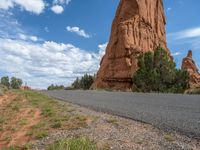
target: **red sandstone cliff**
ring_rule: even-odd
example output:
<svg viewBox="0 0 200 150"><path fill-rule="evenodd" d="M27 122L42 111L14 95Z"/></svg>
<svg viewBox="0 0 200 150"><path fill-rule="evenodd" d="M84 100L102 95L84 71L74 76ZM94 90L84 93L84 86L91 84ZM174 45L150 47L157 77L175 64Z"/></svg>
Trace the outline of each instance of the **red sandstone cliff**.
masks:
<svg viewBox="0 0 200 150"><path fill-rule="evenodd" d="M105 56L103 57L101 62L101 66L97 74L96 80L92 86L93 89L107 89L126 90L131 88L132 84L132 75L136 72L137 68L137 57L141 54L148 51L153 51L159 46L167 50L165 27L165 17L162 0L121 0L117 10L115 18L113 22L111 34L109 43L107 47Z"/></svg>
<svg viewBox="0 0 200 150"><path fill-rule="evenodd" d="M190 77L189 82L190 88L200 88L200 75L198 71L198 69L195 63L195 62L192 57L192 53L191 49L188 53L187 57L184 58L182 62L182 69L188 71L189 75L189 79Z"/></svg>

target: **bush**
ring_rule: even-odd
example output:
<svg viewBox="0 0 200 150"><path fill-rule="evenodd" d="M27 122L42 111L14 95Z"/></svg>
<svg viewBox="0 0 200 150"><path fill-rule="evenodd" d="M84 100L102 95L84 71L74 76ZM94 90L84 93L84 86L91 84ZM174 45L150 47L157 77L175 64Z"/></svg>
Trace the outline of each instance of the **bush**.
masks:
<svg viewBox="0 0 200 150"><path fill-rule="evenodd" d="M14 77L11 78L11 84L10 82L11 88L16 89L18 89L22 86L23 82L21 79Z"/></svg>
<svg viewBox="0 0 200 150"><path fill-rule="evenodd" d="M165 50L161 48L157 48L154 53L148 52L141 56L140 57L138 63L138 67L139 67L138 71L134 74L133 78L133 82L136 87L135 90L141 92L166 92L181 93L185 91L188 87L188 84L189 76L187 72L179 69L176 69L176 65Z"/></svg>
<svg viewBox="0 0 200 150"><path fill-rule="evenodd" d="M46 89L51 90L62 90L66 88L62 85L55 85L53 84L51 85Z"/></svg>
<svg viewBox="0 0 200 150"><path fill-rule="evenodd" d="M7 76L3 77L1 79L1 84L7 87L8 89L10 86L9 77Z"/></svg>

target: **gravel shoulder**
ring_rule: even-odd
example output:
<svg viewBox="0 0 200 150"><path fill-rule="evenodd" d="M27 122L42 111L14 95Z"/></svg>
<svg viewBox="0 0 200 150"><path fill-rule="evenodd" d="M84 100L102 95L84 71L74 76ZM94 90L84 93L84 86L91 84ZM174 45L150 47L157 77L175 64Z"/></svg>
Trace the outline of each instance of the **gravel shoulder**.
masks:
<svg viewBox="0 0 200 150"><path fill-rule="evenodd" d="M35 141L33 144L35 149L43 149L57 140L67 138L79 136L87 137L92 140L96 142L99 150L129 150L133 149L142 150L154 150L152 149L161 150L200 150L200 141L181 135L177 133L168 133L153 127L153 126L135 121L130 119L126 119L119 117L100 112L92 111L94 110L89 109L65 102L60 101L61 104L66 105L71 108L72 112L79 115L83 115L90 116L91 120L88 120L88 124L87 127L82 128L74 130L63 130L57 131L53 133L49 136L41 140Z"/></svg>
<svg viewBox="0 0 200 150"><path fill-rule="evenodd" d="M131 119L150 124L156 127L165 131L173 132L177 132L200 140L200 95L192 95L170 94L157 94L153 93L149 94L145 93L117 92L95 91L69 91L61 90L59 91L43 91L43 93L49 96L68 102L90 108L96 111L103 112Z"/></svg>
<svg viewBox="0 0 200 150"><path fill-rule="evenodd" d="M0 149L5 150L13 149L14 150L46 150L57 141L76 138L82 138L87 139L95 144L95 150L170 150L200 150L200 140L188 137L175 132L167 132L159 129L151 125L117 116L102 112L98 112L86 107L55 99L44 95L36 91L26 90L24 91L18 90L16 91L10 91L1 96L0 97Z"/></svg>

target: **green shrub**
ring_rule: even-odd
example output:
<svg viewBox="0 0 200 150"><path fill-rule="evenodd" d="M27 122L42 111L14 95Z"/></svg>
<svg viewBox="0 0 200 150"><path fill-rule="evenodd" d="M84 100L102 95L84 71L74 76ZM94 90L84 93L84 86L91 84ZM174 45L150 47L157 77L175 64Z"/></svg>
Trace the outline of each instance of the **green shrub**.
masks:
<svg viewBox="0 0 200 150"><path fill-rule="evenodd" d="M176 68L176 65L165 50L161 48L157 48L154 53L148 52L141 56L140 57L138 63L138 67L139 67L138 71L134 74L133 78L133 82L135 86L136 86L134 90L141 92L164 92L181 93L185 91L188 87L188 83L189 77L187 71L180 70Z"/></svg>
<svg viewBox="0 0 200 150"><path fill-rule="evenodd" d="M22 85L23 83L22 79L16 78L17 77L12 77L11 79L11 83L10 84L11 88L15 89L19 89Z"/></svg>
<svg viewBox="0 0 200 150"><path fill-rule="evenodd" d="M52 84L46 89L51 90L62 90L66 88L62 85L56 85Z"/></svg>
<svg viewBox="0 0 200 150"><path fill-rule="evenodd" d="M10 87L10 83L9 78L8 76L4 76L6 77L2 77L1 80L1 84L7 87L8 89Z"/></svg>

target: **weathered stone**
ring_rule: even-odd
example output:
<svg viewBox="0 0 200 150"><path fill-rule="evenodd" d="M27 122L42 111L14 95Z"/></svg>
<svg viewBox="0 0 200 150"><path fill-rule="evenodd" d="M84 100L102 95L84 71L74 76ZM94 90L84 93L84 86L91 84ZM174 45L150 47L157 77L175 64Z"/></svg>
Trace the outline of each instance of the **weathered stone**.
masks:
<svg viewBox="0 0 200 150"><path fill-rule="evenodd" d="M121 0L117 10L115 18L113 22L111 34L109 43L107 47L105 56L103 57L101 62L101 66L97 74L97 78L92 87L94 89L106 89L127 90L132 87L132 77L138 68L137 65L137 60L139 55L148 51L154 51L157 47L161 47L165 49L169 52L166 42L165 23L165 17L162 0Z"/></svg>
<svg viewBox="0 0 200 150"><path fill-rule="evenodd" d="M200 75L198 71L198 69L195 63L195 62L192 57L192 52L193 51L189 50L187 57L184 58L182 62L182 69L188 71L190 79L189 78L189 82L190 88L200 88Z"/></svg>

